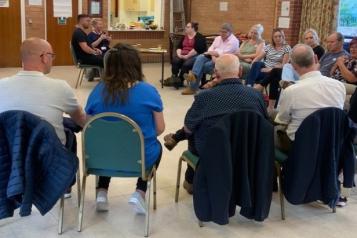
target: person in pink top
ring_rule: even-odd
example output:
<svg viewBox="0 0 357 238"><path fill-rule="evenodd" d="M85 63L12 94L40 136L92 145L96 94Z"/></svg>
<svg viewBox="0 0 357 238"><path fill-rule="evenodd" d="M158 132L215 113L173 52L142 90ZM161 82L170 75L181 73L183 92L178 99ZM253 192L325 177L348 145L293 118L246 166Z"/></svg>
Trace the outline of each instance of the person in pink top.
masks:
<svg viewBox="0 0 357 238"><path fill-rule="evenodd" d="M207 49L206 39L203 35L198 32L198 22L188 22L185 28L185 35L179 43L177 47L176 53L173 57L171 64L172 64L172 77L164 81L164 86L173 86L177 89L183 85L183 79L184 81L183 75L191 70L196 59L197 55L204 53Z"/></svg>
<svg viewBox="0 0 357 238"><path fill-rule="evenodd" d="M216 59L221 55L226 54L232 54L236 53L239 49L239 42L232 32L233 32L233 26L229 23L224 23L221 27L219 36L217 36L212 44L209 48L208 51L198 56L197 57L193 66L192 71L190 71L187 77L187 82L188 80L190 86L185 89L182 93L184 95L191 95L195 94L199 87L200 81L204 73L212 73L215 63Z"/></svg>

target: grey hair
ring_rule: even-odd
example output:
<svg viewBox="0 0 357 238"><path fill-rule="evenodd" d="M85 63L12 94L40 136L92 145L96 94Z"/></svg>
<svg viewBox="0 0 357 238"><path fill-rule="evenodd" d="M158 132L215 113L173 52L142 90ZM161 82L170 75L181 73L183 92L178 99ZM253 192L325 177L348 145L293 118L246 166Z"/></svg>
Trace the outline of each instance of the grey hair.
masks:
<svg viewBox="0 0 357 238"><path fill-rule="evenodd" d="M344 42L344 38L343 34L339 32L335 32L337 40L340 42Z"/></svg>
<svg viewBox="0 0 357 238"><path fill-rule="evenodd" d="M291 52L290 58L291 62L292 63L300 67L308 68L314 64L314 54L313 49L309 46L305 44L298 44L294 46Z"/></svg>
<svg viewBox="0 0 357 238"><path fill-rule="evenodd" d="M232 24L228 23L223 23L221 27L221 29L227 30L227 31L232 33L233 32L233 28Z"/></svg>
<svg viewBox="0 0 357 238"><path fill-rule="evenodd" d="M256 24L251 28L255 28L258 34L261 36L264 31L264 28L262 24Z"/></svg>
<svg viewBox="0 0 357 238"><path fill-rule="evenodd" d="M306 30L303 35L305 39L306 34L311 33L316 43L319 44L320 42L320 40L318 34L315 29L311 28L310 28Z"/></svg>

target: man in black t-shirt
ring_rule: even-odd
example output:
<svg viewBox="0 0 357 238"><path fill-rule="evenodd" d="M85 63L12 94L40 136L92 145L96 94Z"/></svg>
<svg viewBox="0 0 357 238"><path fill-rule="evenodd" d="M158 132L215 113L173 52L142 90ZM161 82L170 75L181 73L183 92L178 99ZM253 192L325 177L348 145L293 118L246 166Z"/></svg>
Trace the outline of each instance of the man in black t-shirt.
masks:
<svg viewBox="0 0 357 238"><path fill-rule="evenodd" d="M76 56L81 63L86 64L99 66L103 68L103 61L102 52L100 49L92 48L90 45L88 37L86 32L89 29L91 20L89 16L85 14L80 14L77 18L77 25L72 35L72 40L71 42Z"/></svg>

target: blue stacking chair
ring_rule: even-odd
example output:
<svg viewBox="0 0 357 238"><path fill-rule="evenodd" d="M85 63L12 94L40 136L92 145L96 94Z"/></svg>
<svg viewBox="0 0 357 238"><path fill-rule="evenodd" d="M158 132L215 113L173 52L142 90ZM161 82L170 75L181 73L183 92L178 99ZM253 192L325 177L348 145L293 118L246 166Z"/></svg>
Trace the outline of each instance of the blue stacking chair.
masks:
<svg viewBox="0 0 357 238"><path fill-rule="evenodd" d="M82 136L82 161L83 171L81 199L80 207L78 215L79 224L78 225L78 231L81 231L82 227L84 199L85 195L86 177L89 175L117 177L140 177L148 182L147 205L147 211L145 221L145 237L149 236L149 220L151 184L151 178L153 181L154 211L156 208L156 167L148 168L145 167L145 161L144 138L141 129L133 120L126 116L116 113L102 113L93 117L88 121L83 129Z"/></svg>

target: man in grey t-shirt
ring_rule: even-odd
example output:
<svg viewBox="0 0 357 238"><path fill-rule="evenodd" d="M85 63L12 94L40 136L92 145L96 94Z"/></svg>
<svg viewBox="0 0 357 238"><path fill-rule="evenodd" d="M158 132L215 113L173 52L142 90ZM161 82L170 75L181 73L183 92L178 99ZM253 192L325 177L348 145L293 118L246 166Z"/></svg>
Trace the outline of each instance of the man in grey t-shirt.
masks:
<svg viewBox="0 0 357 238"><path fill-rule="evenodd" d="M320 64L320 71L322 75L329 77L331 76L331 69L335 63L337 58L344 55L350 55L344 49L343 51L343 46L344 38L342 34L338 32L333 33L327 37L327 53L324 54L321 58L319 62Z"/></svg>

